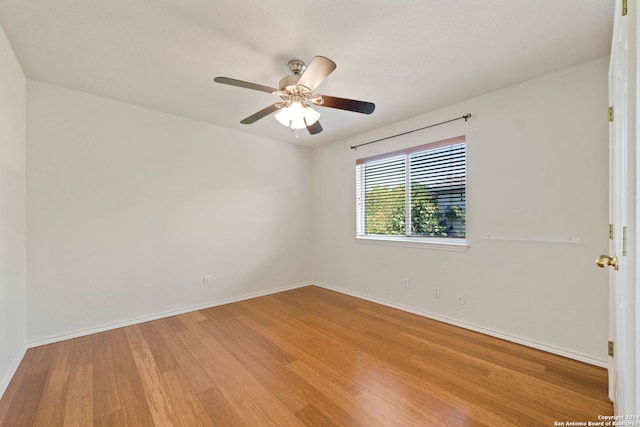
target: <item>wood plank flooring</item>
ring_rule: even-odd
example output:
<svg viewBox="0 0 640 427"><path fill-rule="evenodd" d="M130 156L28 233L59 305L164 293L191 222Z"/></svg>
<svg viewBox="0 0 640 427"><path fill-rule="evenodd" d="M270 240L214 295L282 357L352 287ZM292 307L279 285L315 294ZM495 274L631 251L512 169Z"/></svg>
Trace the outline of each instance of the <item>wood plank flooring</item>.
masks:
<svg viewBox="0 0 640 427"><path fill-rule="evenodd" d="M598 415L611 415L613 411L607 396L607 373L601 369L316 287L308 287L29 349L0 404L0 426L12 427L33 426L304 426L553 426L555 422L598 421Z"/></svg>

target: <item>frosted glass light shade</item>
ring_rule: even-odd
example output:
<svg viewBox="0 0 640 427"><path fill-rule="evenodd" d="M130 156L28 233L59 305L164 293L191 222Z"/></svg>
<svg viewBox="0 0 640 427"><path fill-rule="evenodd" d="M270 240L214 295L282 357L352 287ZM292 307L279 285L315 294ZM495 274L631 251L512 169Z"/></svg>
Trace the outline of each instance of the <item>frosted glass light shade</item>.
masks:
<svg viewBox="0 0 640 427"><path fill-rule="evenodd" d="M311 125L318 121L321 114L307 106L305 106L298 102L292 102L289 106L281 109L274 117L283 125L291 128L292 129L304 129L307 125Z"/></svg>

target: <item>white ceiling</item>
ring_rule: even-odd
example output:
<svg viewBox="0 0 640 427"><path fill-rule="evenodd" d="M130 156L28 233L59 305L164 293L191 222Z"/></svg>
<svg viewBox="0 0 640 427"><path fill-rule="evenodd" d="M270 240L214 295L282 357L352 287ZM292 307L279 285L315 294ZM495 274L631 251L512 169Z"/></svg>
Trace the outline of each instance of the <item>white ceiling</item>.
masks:
<svg viewBox="0 0 640 427"><path fill-rule="evenodd" d="M609 54L615 0L217 0L0 0L0 21L28 78L37 80L277 140L295 143L295 135L270 116L248 126L239 121L279 99L267 93L213 83L214 76L225 76L276 87L280 78L288 74L287 62L295 57L309 63L316 54L331 58L339 66L315 92L376 103L376 111L370 115L318 107L324 132L313 136L300 132L300 145L319 146L446 106L481 94Z"/></svg>

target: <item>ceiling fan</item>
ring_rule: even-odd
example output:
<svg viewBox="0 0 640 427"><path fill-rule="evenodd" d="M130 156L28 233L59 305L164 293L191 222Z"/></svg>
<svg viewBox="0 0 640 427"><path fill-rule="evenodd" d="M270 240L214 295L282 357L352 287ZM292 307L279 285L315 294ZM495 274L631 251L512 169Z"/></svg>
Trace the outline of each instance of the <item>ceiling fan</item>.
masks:
<svg viewBox="0 0 640 427"><path fill-rule="evenodd" d="M289 61L288 67L292 74L284 77L280 80L278 89L262 85L226 77L215 77L214 81L218 83L241 87L265 92L279 96L281 100L261 110L242 120L241 124L251 124L264 117L279 110L275 117L280 123L294 130L306 128L311 135L320 133L323 129L318 120L321 115L311 108L310 104L317 106L340 109L366 114L371 114L375 108L375 104L368 102L330 96L312 93L336 68L336 64L331 60L322 56L315 56L308 67L302 60L296 59Z"/></svg>

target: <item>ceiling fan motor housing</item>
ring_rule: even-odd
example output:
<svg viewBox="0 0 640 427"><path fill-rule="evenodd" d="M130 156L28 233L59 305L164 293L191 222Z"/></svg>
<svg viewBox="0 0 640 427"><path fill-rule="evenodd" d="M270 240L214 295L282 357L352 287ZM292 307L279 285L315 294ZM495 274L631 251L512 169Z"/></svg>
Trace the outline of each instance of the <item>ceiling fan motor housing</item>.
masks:
<svg viewBox="0 0 640 427"><path fill-rule="evenodd" d="M300 97L304 98L311 93L310 89L304 86L299 86L298 83L302 74L306 69L306 65L302 60L294 59L288 62L288 67L292 74L284 77L279 81L279 90L286 93L279 95L288 100L293 95L300 95Z"/></svg>
<svg viewBox="0 0 640 427"><path fill-rule="evenodd" d="M281 98L289 104L292 102L306 103L309 99L312 93L310 89L304 86L297 84L301 76L293 74L295 75L289 75L282 78L279 83L279 90L277 93Z"/></svg>

